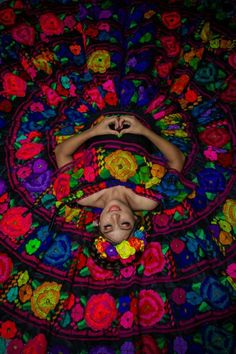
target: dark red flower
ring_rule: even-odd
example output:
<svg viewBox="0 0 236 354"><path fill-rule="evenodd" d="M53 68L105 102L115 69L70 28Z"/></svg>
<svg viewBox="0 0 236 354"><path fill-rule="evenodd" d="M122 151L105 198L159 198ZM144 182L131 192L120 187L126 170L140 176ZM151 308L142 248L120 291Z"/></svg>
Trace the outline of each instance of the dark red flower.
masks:
<svg viewBox="0 0 236 354"><path fill-rule="evenodd" d="M0 23L6 26L9 26L14 24L15 22L16 16L14 12L11 8L7 8L0 11Z"/></svg>
<svg viewBox="0 0 236 354"><path fill-rule="evenodd" d="M113 277L113 273L111 270L107 270L103 268L98 266L93 260L92 258L89 258L87 262L87 266L90 272L93 279L99 280L110 279Z"/></svg>
<svg viewBox="0 0 236 354"><path fill-rule="evenodd" d="M91 37L94 38L98 35L99 32L97 26L93 25L91 25L86 29L85 33L86 35Z"/></svg>
<svg viewBox="0 0 236 354"><path fill-rule="evenodd" d="M107 104L114 106L117 104L118 100L117 96L115 92L109 92L105 95L104 99Z"/></svg>
<svg viewBox="0 0 236 354"><path fill-rule="evenodd" d="M10 257L7 256L9 255L2 253L0 253L0 283L2 283L6 281L9 277L12 271L13 267L13 263Z"/></svg>
<svg viewBox="0 0 236 354"><path fill-rule="evenodd" d="M232 79L228 84L228 86L224 92L222 92L220 96L223 101L226 102L235 102L236 100L236 79Z"/></svg>
<svg viewBox="0 0 236 354"><path fill-rule="evenodd" d="M170 62L166 62L164 63L159 63L155 65L157 66L155 66L159 76L162 78L164 78L168 77L170 73L173 66L174 65Z"/></svg>
<svg viewBox="0 0 236 354"><path fill-rule="evenodd" d="M210 127L208 128L206 128L203 132L199 134L200 140L204 142L207 145L220 148L222 147L230 141L230 135L228 131L224 128Z"/></svg>
<svg viewBox="0 0 236 354"><path fill-rule="evenodd" d="M25 80L14 74L10 73L6 73L3 78L3 85L4 93L10 95L14 95L18 97L24 97L26 92L27 85L25 81Z"/></svg>
<svg viewBox="0 0 236 354"><path fill-rule="evenodd" d="M12 31L12 36L14 40L22 44L26 45L31 46L34 44L35 36L35 31L33 27L27 24L20 24L19 26L15 27Z"/></svg>
<svg viewBox="0 0 236 354"><path fill-rule="evenodd" d="M1 101L0 104L0 111L2 111L8 113L12 110L12 104L9 100L5 100L5 99Z"/></svg>
<svg viewBox="0 0 236 354"><path fill-rule="evenodd" d="M150 335L142 335L140 339L140 351L137 351L138 354L161 354L163 353L161 349L159 348L158 347L156 342L152 336Z"/></svg>
<svg viewBox="0 0 236 354"><path fill-rule="evenodd" d="M160 17L162 17L162 21L165 26L169 29L175 29L179 27L180 27L181 23L181 17L179 13L175 11L171 11L173 12L166 12Z"/></svg>
<svg viewBox="0 0 236 354"><path fill-rule="evenodd" d="M158 242L152 242L147 245L147 246L143 254L142 259L141 261L144 266L144 275L149 276L153 274L155 274L162 271L164 267L165 263L165 259L160 245Z"/></svg>
<svg viewBox="0 0 236 354"><path fill-rule="evenodd" d="M109 328L112 323L115 319L117 315L117 311L115 299L108 293L103 293L105 294L100 294L91 296L87 303L85 310L85 320L88 326L89 327L96 331Z"/></svg>
<svg viewBox="0 0 236 354"><path fill-rule="evenodd" d="M54 189L54 192L58 201L65 197L69 195L70 191L70 175L65 173L61 173L56 179L53 185Z"/></svg>
<svg viewBox="0 0 236 354"><path fill-rule="evenodd" d="M221 153L217 154L217 159L220 164L224 167L232 167L233 161L233 159L232 152L228 152L224 153Z"/></svg>
<svg viewBox="0 0 236 354"><path fill-rule="evenodd" d="M179 44L174 36L162 36L161 39L161 43L166 51L167 55L170 57L174 57L178 55L180 51L180 44Z"/></svg>
<svg viewBox="0 0 236 354"><path fill-rule="evenodd" d="M1 324L0 330L0 334L2 338L6 339L10 339L14 337L17 332L17 330L15 322L11 321L12 320L7 320Z"/></svg>
<svg viewBox="0 0 236 354"><path fill-rule="evenodd" d="M35 336L35 337L28 341L28 342L25 346L22 352L22 354L46 354L47 352L47 342L46 338L44 334L39 334Z"/></svg>
<svg viewBox="0 0 236 354"><path fill-rule="evenodd" d="M47 35L58 35L63 33L64 31L64 24L55 14L51 13L47 13L42 15L41 14L39 21L42 31Z"/></svg>
<svg viewBox="0 0 236 354"><path fill-rule="evenodd" d="M29 213L25 216L22 215L28 210L28 209L24 207L13 207L9 209L3 215L2 219L0 221L0 231L4 233L3 234L7 235L14 241L17 237L22 236L24 236L29 230L32 224L32 215L33 214Z"/></svg>
<svg viewBox="0 0 236 354"><path fill-rule="evenodd" d="M27 142L23 144L19 150L17 150L16 155L15 155L17 159L23 160L27 160L32 158L40 153L43 149L44 148L42 144L33 142Z"/></svg>

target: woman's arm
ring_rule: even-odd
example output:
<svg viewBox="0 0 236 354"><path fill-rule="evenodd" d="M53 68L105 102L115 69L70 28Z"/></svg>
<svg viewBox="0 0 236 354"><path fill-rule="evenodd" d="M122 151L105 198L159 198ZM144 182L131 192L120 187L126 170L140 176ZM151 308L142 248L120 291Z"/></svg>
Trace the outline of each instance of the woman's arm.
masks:
<svg viewBox="0 0 236 354"><path fill-rule="evenodd" d="M117 135L119 134L118 130L118 122L117 117L109 117L111 118L106 118L100 123L79 134L77 134L69 138L60 144L55 148L55 152L56 160L58 168L62 167L73 160L73 153L84 143L89 139L96 136L101 135L110 134ZM110 128L113 125L115 129Z"/></svg>
<svg viewBox="0 0 236 354"><path fill-rule="evenodd" d="M123 134L128 133L142 135L149 139L163 154L167 160L167 163L170 168L173 168L180 172L184 166L185 158L184 154L173 144L168 141L155 133L143 125L138 119L133 116L121 116L119 122L120 126L129 125L129 127L125 129L122 129L121 133Z"/></svg>

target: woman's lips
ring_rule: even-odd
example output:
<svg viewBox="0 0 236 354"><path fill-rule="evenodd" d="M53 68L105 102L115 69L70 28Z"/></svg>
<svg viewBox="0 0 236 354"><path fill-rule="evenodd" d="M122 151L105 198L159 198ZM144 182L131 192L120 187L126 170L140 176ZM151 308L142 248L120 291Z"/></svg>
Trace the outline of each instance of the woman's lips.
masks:
<svg viewBox="0 0 236 354"><path fill-rule="evenodd" d="M121 210L119 206L116 205L112 205L109 209L108 211L110 212L115 211L120 211Z"/></svg>

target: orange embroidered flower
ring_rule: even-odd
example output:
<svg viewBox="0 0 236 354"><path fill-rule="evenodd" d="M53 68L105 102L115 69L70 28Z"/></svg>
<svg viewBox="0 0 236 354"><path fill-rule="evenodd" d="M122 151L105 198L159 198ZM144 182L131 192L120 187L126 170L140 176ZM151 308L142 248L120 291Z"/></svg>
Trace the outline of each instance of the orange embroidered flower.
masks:
<svg viewBox="0 0 236 354"><path fill-rule="evenodd" d="M87 64L89 69L90 69L95 72L104 73L105 73L108 68L109 68L111 63L110 60L110 55L108 51L106 50L99 50L95 51L89 56Z"/></svg>
<svg viewBox="0 0 236 354"><path fill-rule="evenodd" d="M219 235L219 240L222 245L229 245L233 242L233 238L231 234L225 231L221 231Z"/></svg>
<svg viewBox="0 0 236 354"><path fill-rule="evenodd" d="M60 297L60 293L61 285L60 285L55 282L45 282L35 289L31 298L31 308L35 316L41 319L46 319L50 311L54 310L54 309L59 301Z"/></svg>
<svg viewBox="0 0 236 354"><path fill-rule="evenodd" d="M136 251L140 249L142 244L142 240L139 239L135 237L131 237L129 240L129 244L130 242L131 247L135 248Z"/></svg>
<svg viewBox="0 0 236 354"><path fill-rule="evenodd" d="M236 225L236 201L231 199L227 199L223 207L223 212L225 216L226 220L234 226Z"/></svg>
<svg viewBox="0 0 236 354"><path fill-rule="evenodd" d="M22 303L24 303L30 299L32 295L32 289L31 285L27 284L23 285L19 290L19 298Z"/></svg>
<svg viewBox="0 0 236 354"><path fill-rule="evenodd" d="M112 176L120 180L121 181L126 182L130 177L134 176L138 166L134 157L131 153L127 151L118 150L108 155L105 159L105 168L109 171Z"/></svg>
<svg viewBox="0 0 236 354"><path fill-rule="evenodd" d="M151 169L151 173L153 177L155 177L162 178L164 175L166 171L165 167L161 165L157 164L153 164Z"/></svg>

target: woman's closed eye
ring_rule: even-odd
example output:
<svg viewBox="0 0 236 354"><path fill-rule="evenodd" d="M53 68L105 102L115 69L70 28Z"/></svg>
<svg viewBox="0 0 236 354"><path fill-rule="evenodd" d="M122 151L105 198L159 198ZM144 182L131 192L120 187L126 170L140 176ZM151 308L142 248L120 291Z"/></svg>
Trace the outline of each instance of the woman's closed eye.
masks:
<svg viewBox="0 0 236 354"><path fill-rule="evenodd" d="M132 228L131 224L128 222L121 222L121 226L123 229L127 229L128 230Z"/></svg>

